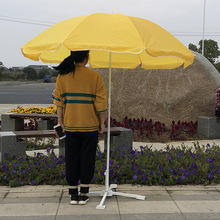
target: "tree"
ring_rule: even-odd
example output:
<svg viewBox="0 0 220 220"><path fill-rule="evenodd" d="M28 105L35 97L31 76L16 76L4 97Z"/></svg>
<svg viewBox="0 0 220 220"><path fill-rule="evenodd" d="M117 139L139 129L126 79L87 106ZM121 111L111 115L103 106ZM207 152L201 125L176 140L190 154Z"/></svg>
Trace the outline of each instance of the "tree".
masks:
<svg viewBox="0 0 220 220"><path fill-rule="evenodd" d="M52 77L57 77L58 73L57 71L52 69L50 72Z"/></svg>
<svg viewBox="0 0 220 220"><path fill-rule="evenodd" d="M193 51L198 52L198 50L197 46L191 43L188 45L188 48Z"/></svg>
<svg viewBox="0 0 220 220"><path fill-rule="evenodd" d="M220 62L214 64L215 67L218 71L220 74Z"/></svg>
<svg viewBox="0 0 220 220"><path fill-rule="evenodd" d="M0 78L2 78L2 73L4 69L3 66L3 64L0 60Z"/></svg>
<svg viewBox="0 0 220 220"><path fill-rule="evenodd" d="M38 78L41 79L43 79L47 73L46 74L45 70L40 70L38 74Z"/></svg>
<svg viewBox="0 0 220 220"><path fill-rule="evenodd" d="M204 40L204 55L213 65L216 61L216 60L220 55L220 51L218 45L219 44L215 41L210 39L208 40ZM200 40L198 44L198 47L195 45L191 43L188 46L188 48L192 50L197 52L202 53L202 44L203 40Z"/></svg>
<svg viewBox="0 0 220 220"><path fill-rule="evenodd" d="M25 75L28 80L36 80L38 77L37 73L35 69L29 67L25 67L23 70L23 71Z"/></svg>

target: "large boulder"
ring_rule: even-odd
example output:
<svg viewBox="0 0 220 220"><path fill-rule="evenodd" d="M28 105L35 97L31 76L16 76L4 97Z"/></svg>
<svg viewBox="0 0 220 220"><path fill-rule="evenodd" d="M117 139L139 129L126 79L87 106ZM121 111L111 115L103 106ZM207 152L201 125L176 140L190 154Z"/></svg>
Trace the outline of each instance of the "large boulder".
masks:
<svg viewBox="0 0 220 220"><path fill-rule="evenodd" d="M196 53L194 63L184 70L182 67L172 70L150 70L142 69L139 67L135 69L112 69L112 89L111 116L118 120L122 120L126 116L133 118L142 117L159 121L169 124L172 120L191 121L196 121L199 116L214 116L215 96L215 92L218 87L220 87L220 74L210 62L200 54ZM102 76L108 92L108 69L96 69Z"/></svg>

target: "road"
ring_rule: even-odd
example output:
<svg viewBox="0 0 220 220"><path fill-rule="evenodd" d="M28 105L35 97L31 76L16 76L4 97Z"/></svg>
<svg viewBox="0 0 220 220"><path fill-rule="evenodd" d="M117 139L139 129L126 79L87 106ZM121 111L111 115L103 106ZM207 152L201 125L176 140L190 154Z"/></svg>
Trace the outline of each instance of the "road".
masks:
<svg viewBox="0 0 220 220"><path fill-rule="evenodd" d="M53 91L55 87L55 83L28 83L30 84L25 84L5 85L1 85L0 83L0 104L51 104L52 102L52 91Z"/></svg>

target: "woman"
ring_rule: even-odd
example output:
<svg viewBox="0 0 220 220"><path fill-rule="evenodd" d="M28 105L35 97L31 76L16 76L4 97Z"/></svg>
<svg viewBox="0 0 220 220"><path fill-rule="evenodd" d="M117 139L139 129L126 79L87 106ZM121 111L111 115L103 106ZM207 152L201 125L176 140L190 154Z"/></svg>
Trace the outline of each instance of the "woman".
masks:
<svg viewBox="0 0 220 220"><path fill-rule="evenodd" d="M105 112L107 109L106 92L102 78L97 72L85 67L89 58L89 51L72 51L70 56L65 59L58 67L54 68L59 71L56 83L56 87L54 93L54 103L57 107L58 124L61 124L66 134L65 146L66 168L66 177L69 187L69 195L71 199L70 204L85 204L90 198L86 195L89 191L89 185L93 177L94 173L96 151L98 139L98 131L103 134L105 126L104 124L105 118ZM80 180L80 194L78 194L78 183Z"/></svg>

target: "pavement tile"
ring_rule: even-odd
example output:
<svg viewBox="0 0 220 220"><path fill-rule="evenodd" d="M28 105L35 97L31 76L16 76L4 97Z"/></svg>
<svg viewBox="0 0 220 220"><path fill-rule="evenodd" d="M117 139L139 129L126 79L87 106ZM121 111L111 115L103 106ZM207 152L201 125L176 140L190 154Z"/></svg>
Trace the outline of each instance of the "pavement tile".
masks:
<svg viewBox="0 0 220 220"><path fill-rule="evenodd" d="M124 190L128 190L131 191L135 190L135 191L139 190L142 191L148 191L146 190L151 191L149 190L155 191L153 190L161 191L165 191L166 189L166 187L162 186L147 186L135 185L135 186L127 184L122 184L124 185L118 185L117 187L117 191L121 191L120 192Z"/></svg>
<svg viewBox="0 0 220 220"><path fill-rule="evenodd" d="M88 204L91 203L96 203L95 207L100 203L103 197L99 195L89 195L89 200ZM67 195L63 195L62 200L61 198L61 203L68 204L69 204L70 200L69 196ZM105 201L106 204L106 202L109 203L115 203L116 201L116 197L114 196L110 197L107 197Z"/></svg>
<svg viewBox="0 0 220 220"><path fill-rule="evenodd" d="M214 187L219 191L220 191L220 184L219 184Z"/></svg>
<svg viewBox="0 0 220 220"><path fill-rule="evenodd" d="M166 186L166 190L170 190L177 191L179 190L184 191L196 191L207 190L205 191L211 190L211 191L216 189L216 186L208 186L194 185L196 186L188 185L177 185L173 186Z"/></svg>
<svg viewBox="0 0 220 220"><path fill-rule="evenodd" d="M68 192L68 186L55 185L55 186L48 185L44 186L46 185L40 185L38 186L37 186L35 191L61 191L63 190L64 192ZM103 185L96 185L91 184L90 187L90 191L101 191L105 189L105 186Z"/></svg>
<svg viewBox="0 0 220 220"><path fill-rule="evenodd" d="M139 200L133 201L127 201L123 198L120 198L119 196L118 200L120 213L123 214L134 214L161 213L180 213L179 209L173 201L143 201Z"/></svg>
<svg viewBox="0 0 220 220"><path fill-rule="evenodd" d="M0 192L4 191L2 192L6 191L9 191L11 188L12 187L4 186L0 186Z"/></svg>
<svg viewBox="0 0 220 220"><path fill-rule="evenodd" d="M90 191L96 191L105 190L105 186L104 185L90 184Z"/></svg>
<svg viewBox="0 0 220 220"><path fill-rule="evenodd" d="M60 198L59 197L51 198L47 198L43 197L39 198L34 197L32 198L28 197L30 198L21 197L23 198L19 198L13 197L15 198L10 197L12 198L5 198L2 202L2 204L16 204L21 203L19 204L26 203L39 203L43 204L48 203L59 203Z"/></svg>
<svg viewBox="0 0 220 220"><path fill-rule="evenodd" d="M163 190L159 191L161 190L141 190L143 191L137 190L125 190L121 191L117 190L116 192L119 192L133 194L137 194L145 196L169 196L169 193L167 191ZM127 197L122 197L125 198Z"/></svg>
<svg viewBox="0 0 220 220"><path fill-rule="evenodd" d="M0 192L0 204L3 202L5 197L7 196L8 192L4 191L6 192L1 191L3 192Z"/></svg>
<svg viewBox="0 0 220 220"><path fill-rule="evenodd" d="M51 186L53 185L38 185L37 187L36 185L36 190L40 190L45 191L50 190L54 191L59 190L68 189L68 186L56 185Z"/></svg>
<svg viewBox="0 0 220 220"><path fill-rule="evenodd" d="M58 208L58 203L47 203L43 204L39 203L18 203L14 204L1 204L0 207L0 220L2 216L39 216L39 214L43 216L47 216L56 215L56 212Z"/></svg>
<svg viewBox="0 0 220 220"><path fill-rule="evenodd" d="M188 220L219 220L220 218L220 212L218 213L184 213L185 218Z"/></svg>
<svg viewBox="0 0 220 220"><path fill-rule="evenodd" d="M220 200L216 201L206 201L202 200L198 201L194 200L188 201L181 201L177 200L175 201L177 205L183 214L184 213L220 213ZM220 217L219 218L220 220Z"/></svg>
<svg viewBox="0 0 220 220"><path fill-rule="evenodd" d="M3 191L1 192L0 193L0 199L2 199L6 197L8 193L8 191Z"/></svg>
<svg viewBox="0 0 220 220"><path fill-rule="evenodd" d="M58 199L61 195L62 191L50 191L52 192L48 191L44 192L45 191L33 191L29 192L9 192L7 196L7 198L43 198L58 197Z"/></svg>
<svg viewBox="0 0 220 220"><path fill-rule="evenodd" d="M184 218L183 214L179 213L155 213L157 214L152 213L149 213L145 214L127 214L121 215L121 220L185 220L185 216Z"/></svg>
<svg viewBox="0 0 220 220"><path fill-rule="evenodd" d="M94 191L90 191L91 194L88 194L89 198L93 200L95 198L101 199L102 198L101 193L101 191L96 191L98 190ZM68 189L67 191L63 191L63 196L61 202L66 201L68 199L69 201L69 196Z"/></svg>
<svg viewBox="0 0 220 220"><path fill-rule="evenodd" d="M208 190L208 191L203 190L201 191L168 191L171 197L175 200L187 200L185 201L194 200L213 200L220 201L220 192L219 192L216 190L211 190L213 191Z"/></svg>
<svg viewBox="0 0 220 220"><path fill-rule="evenodd" d="M188 190L167 190L168 193L172 195L175 194L184 195L182 194L187 195L199 195L203 194L204 195L213 195L211 194L215 195L217 194L218 196L219 192L219 191L213 188L212 190L190 190L192 189Z"/></svg>
<svg viewBox="0 0 220 220"><path fill-rule="evenodd" d="M99 215L91 214L87 215L81 215L83 216L77 215L65 215L67 216L61 215L56 217L56 220L65 220L63 219L68 220L104 220L102 219L107 220L121 220L120 216L119 214L115 215L117 214L97 214Z"/></svg>
<svg viewBox="0 0 220 220"><path fill-rule="evenodd" d="M53 216L16 216L16 220L54 220L55 218L55 216L51 215ZM1 220L15 220L15 216L1 216Z"/></svg>
<svg viewBox="0 0 220 220"><path fill-rule="evenodd" d="M28 192L33 191L36 189L36 186L24 186L20 187L11 187L9 188L10 192L26 192L24 191Z"/></svg>
<svg viewBox="0 0 220 220"><path fill-rule="evenodd" d="M123 193L133 194L137 195L141 195L146 197L145 201L172 201L172 198L170 196L167 191L123 191ZM118 196L118 201L123 202L127 201L131 201L133 200L135 205L135 203L137 201L141 201L143 200L135 200L137 199L122 196ZM119 201L119 197L121 198Z"/></svg>
<svg viewBox="0 0 220 220"><path fill-rule="evenodd" d="M74 215L83 215L81 216L88 215L104 215L102 214L109 215L118 215L119 213L119 211L117 201L115 197L110 197L106 198L104 205L106 205L106 207L104 210L100 210L96 209L96 206L100 204L102 197L98 196L90 196L90 199L86 206L82 205L69 205L69 203L70 199L67 197L63 197L58 210L57 216L70 215L70 216Z"/></svg>

